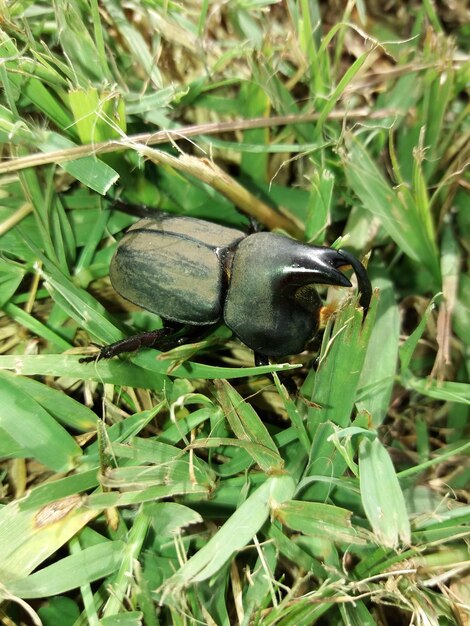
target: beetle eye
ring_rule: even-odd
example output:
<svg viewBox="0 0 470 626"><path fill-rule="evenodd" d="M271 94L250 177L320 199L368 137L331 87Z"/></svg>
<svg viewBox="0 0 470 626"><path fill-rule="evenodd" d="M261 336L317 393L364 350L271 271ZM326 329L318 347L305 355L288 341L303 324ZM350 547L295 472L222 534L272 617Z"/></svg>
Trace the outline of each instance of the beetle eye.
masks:
<svg viewBox="0 0 470 626"><path fill-rule="evenodd" d="M321 308L323 304L321 299L316 289L311 285L305 285L296 290L294 297L297 303L303 308L308 311L318 316Z"/></svg>

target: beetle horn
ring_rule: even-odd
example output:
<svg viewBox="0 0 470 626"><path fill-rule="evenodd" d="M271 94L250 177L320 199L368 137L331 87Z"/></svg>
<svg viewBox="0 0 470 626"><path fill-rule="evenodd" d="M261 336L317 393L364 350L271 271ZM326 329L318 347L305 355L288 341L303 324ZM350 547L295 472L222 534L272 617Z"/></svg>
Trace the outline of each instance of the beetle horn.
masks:
<svg viewBox="0 0 470 626"><path fill-rule="evenodd" d="M331 248L310 246L307 255L308 259L303 259L302 267L297 267L292 271L291 278L292 282L297 282L303 284L307 284L308 282L346 287L351 287L351 283L348 279L338 268L348 265L352 266L356 276L360 293L359 302L366 312L369 306L372 293L372 289L370 281L365 268L359 260L352 254L344 250L335 250Z"/></svg>
<svg viewBox="0 0 470 626"><path fill-rule="evenodd" d="M289 269L289 282L293 285L303 285L311 283L333 285L343 287L351 287L350 281L338 268L349 263L338 251L330 248L310 246L304 245L302 251L295 263Z"/></svg>
<svg viewBox="0 0 470 626"><path fill-rule="evenodd" d="M325 265L329 270L331 275L337 276L338 268L348 265L352 267L357 279L358 287L360 294L359 303L367 313L372 294L372 287L366 270L362 263L352 254L343 249L337 250L329 248L319 248L318 253L317 260ZM351 286L351 282L347 281L350 284L331 282L326 284L335 284L347 286ZM325 270L325 276L328 276L328 270ZM338 273L344 278L344 274Z"/></svg>
<svg viewBox="0 0 470 626"><path fill-rule="evenodd" d="M360 295L359 302L366 313L368 311L372 294L372 288L370 280L364 265L352 254L344 250L339 250L338 253L344 258L345 262L339 265L351 265L356 276Z"/></svg>

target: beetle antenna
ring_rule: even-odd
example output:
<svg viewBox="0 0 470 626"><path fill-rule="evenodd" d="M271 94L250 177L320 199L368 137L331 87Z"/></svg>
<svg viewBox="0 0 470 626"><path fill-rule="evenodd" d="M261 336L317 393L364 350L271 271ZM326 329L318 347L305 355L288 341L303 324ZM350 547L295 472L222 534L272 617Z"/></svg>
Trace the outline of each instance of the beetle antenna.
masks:
<svg viewBox="0 0 470 626"><path fill-rule="evenodd" d="M123 200L119 197L114 198L110 198L110 203L109 210L115 210L138 217L145 218L156 218L168 215L168 213L155 208L144 205L131 204Z"/></svg>

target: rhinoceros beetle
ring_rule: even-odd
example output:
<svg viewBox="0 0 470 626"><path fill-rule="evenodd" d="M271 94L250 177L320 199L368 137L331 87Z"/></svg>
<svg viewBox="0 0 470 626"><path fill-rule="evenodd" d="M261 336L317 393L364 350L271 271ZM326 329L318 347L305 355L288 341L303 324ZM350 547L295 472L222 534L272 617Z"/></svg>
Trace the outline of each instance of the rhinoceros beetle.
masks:
<svg viewBox="0 0 470 626"><path fill-rule="evenodd" d="M255 351L255 364L266 364L270 358L303 352L307 343L318 331L321 300L313 285L320 284L351 287L350 281L338 268L350 265L356 274L362 307L367 311L371 296L371 285L365 268L354 256L346 251L304 244L282 235L269 232L256 232L252 234L199 219L158 214L140 220L130 227L120 242L111 263L110 276L114 289L127 300L162 317L166 322L165 328L136 335L102 348L97 358L107 358L143 347L169 349L185 342L191 337L174 333L183 326L206 332L208 328L223 321L243 343ZM93 361L93 356L81 360Z"/></svg>

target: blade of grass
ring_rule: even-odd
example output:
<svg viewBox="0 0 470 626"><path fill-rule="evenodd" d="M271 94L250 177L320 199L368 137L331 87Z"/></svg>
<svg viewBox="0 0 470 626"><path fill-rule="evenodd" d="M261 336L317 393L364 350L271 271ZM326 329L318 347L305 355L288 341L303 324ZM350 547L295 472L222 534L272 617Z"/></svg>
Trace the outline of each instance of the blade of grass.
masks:
<svg viewBox="0 0 470 626"><path fill-rule="evenodd" d="M323 127L329 115L335 107L345 90L352 80L358 76L361 70L365 67L367 67L367 62L371 63L373 60L372 50L367 51L357 58L353 64L346 71L341 79L328 98L328 99L322 108L320 114L315 130L314 138L317 138L323 130Z"/></svg>
<svg viewBox="0 0 470 626"><path fill-rule="evenodd" d="M397 548L400 543L409 544L411 540L411 529L404 498L388 452L377 438L372 441L366 437L361 440L359 448L359 464L361 496L365 512L379 543L389 548Z"/></svg>
<svg viewBox="0 0 470 626"><path fill-rule="evenodd" d="M216 574L235 552L243 548L260 529L268 517L270 508L274 503L279 504L293 496L294 484L289 476L270 477L252 494L245 501L230 517L211 539L174 574L160 589L164 598L167 593L173 594L183 587L191 583L205 580Z"/></svg>
<svg viewBox="0 0 470 626"><path fill-rule="evenodd" d="M110 188L119 178L119 174L110 166L95 156L89 156L82 158L70 161L61 164L61 167L73 177L91 189L103 195L107 193ZM67 138L52 131L51 131L38 143L38 147L46 154L56 150L65 151L73 148L77 145Z"/></svg>
<svg viewBox="0 0 470 626"><path fill-rule="evenodd" d="M375 293L367 317L363 322L362 312L356 309L353 301L339 313L333 326L325 331L319 365L315 375L312 397L312 405L307 412L307 425L312 441L310 452L310 459L305 475L326 475L332 477L339 477L346 469L345 459L335 454L335 445L329 438L334 432L334 424L344 428L351 424L351 415L356 398L357 388L376 312L378 297ZM328 485L320 483L309 487L307 499L323 501L329 490Z"/></svg>
<svg viewBox="0 0 470 626"><path fill-rule="evenodd" d="M28 395L20 382L17 382L13 376L3 373L1 377L0 394L0 427L23 448L24 456L34 458L48 467L56 471L68 471L75 467L82 450L71 436L33 397Z"/></svg>
<svg viewBox="0 0 470 626"><path fill-rule="evenodd" d="M65 425L83 432L96 428L96 414L85 405L80 403L71 397L58 390L26 377L15 375L14 382L24 395L33 399L58 421ZM0 371L0 380L11 381L11 374Z"/></svg>
<svg viewBox="0 0 470 626"><path fill-rule="evenodd" d="M121 551L119 555L119 569L115 578L112 583L112 592L103 610L103 618L106 619L113 615L128 612L123 609L123 602L129 586L129 580L136 568L136 564L141 552L145 538L150 526L150 519L141 508L136 515L129 533L125 544L121 546Z"/></svg>
<svg viewBox="0 0 470 626"><path fill-rule="evenodd" d="M39 509L27 509L28 496L21 501L22 508L19 509L19 503L14 501L0 509L0 545L1 579L3 585L7 585L28 575L65 544L74 535L99 513L99 510L84 508L82 499L75 495L58 502L53 502Z"/></svg>
<svg viewBox="0 0 470 626"><path fill-rule="evenodd" d="M283 503L278 507L274 509L274 517L293 530L317 537L324 537L333 542L363 545L367 544L367 535L351 525L351 512L336 506L315 502L307 502L291 500Z"/></svg>
<svg viewBox="0 0 470 626"><path fill-rule="evenodd" d="M25 328L29 330L35 335L42 338L60 350L67 350L71 348L71 344L62 337L42 323L34 317L10 302L3 305L3 311L13 320Z"/></svg>
<svg viewBox="0 0 470 626"><path fill-rule="evenodd" d="M378 217L389 235L406 254L427 269L433 281L434 288L439 288L441 280L436 243L430 234L430 229L424 223L416 204L410 197L405 187L402 194L400 189L395 190L384 177L359 139L349 134L346 137L347 154L343 155L343 163L348 181L354 191L369 212ZM431 218L428 214L425 223L429 224Z"/></svg>
<svg viewBox="0 0 470 626"><path fill-rule="evenodd" d="M357 407L359 411L367 411L373 426L378 426L386 417L395 381L399 345L400 325L399 312L395 300L395 294L390 276L384 266L375 266L370 277L374 286L380 293L376 318L372 329L365 360L360 377L359 386L361 390Z"/></svg>
<svg viewBox="0 0 470 626"><path fill-rule="evenodd" d="M76 554L64 558L32 574L25 578L13 581L8 587L9 592L21 598L41 598L70 591L82 585L87 584L108 576L117 570L122 561L122 554L125 547L124 543L120 541L107 541L97 545L87 548Z"/></svg>
<svg viewBox="0 0 470 626"><path fill-rule="evenodd" d="M118 92L104 91L99 91L94 87L88 87L84 89L75 89L70 91L68 95L71 109L74 116L76 127L81 143L95 143L121 137L126 132L126 119L124 101Z"/></svg>
<svg viewBox="0 0 470 626"><path fill-rule="evenodd" d="M154 53L149 48L146 41L137 27L127 19L125 14L120 4L114 0L105 0L104 5L115 28L124 41L136 63L149 78L155 87L159 89L163 86L162 77L154 58Z"/></svg>
<svg viewBox="0 0 470 626"><path fill-rule="evenodd" d="M237 438L255 445L245 448L262 469L268 473L281 470L284 464L277 448L268 431L251 405L246 402L226 380L216 381L217 396L232 430Z"/></svg>

